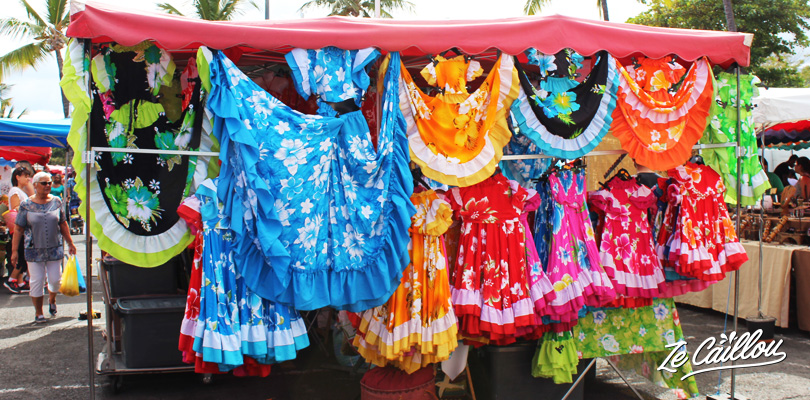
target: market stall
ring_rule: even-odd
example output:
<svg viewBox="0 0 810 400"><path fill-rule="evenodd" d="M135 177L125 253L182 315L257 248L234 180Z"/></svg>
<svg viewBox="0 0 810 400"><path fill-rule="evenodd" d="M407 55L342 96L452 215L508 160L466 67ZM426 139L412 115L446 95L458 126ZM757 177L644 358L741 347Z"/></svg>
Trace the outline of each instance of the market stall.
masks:
<svg viewBox="0 0 810 400"><path fill-rule="evenodd" d="M715 93L710 65L746 66L751 38L746 34L655 28L555 16L479 21L386 21L340 18L268 22L210 22L73 2L68 36L88 40L70 43L62 86L76 109L68 143L87 152L73 159L79 192L85 194L87 224L103 250L121 261L145 268L159 267L190 245L198 249L194 272L202 299L190 296L180 345L200 371L224 371L287 360L307 344L298 311L331 307L360 314L355 345L366 359L378 365L392 364L408 372L446 359L457 345L456 333L475 345L508 345L518 340L544 338L531 373L569 383L579 356L602 357L648 351L651 358L682 336L673 302L651 300L704 287L738 268L747 258L734 233L724 202L724 182L734 182L735 198L760 184L686 162L706 127ZM634 261L622 257L623 218L653 208L658 198L623 175L606 182L604 189L586 199L584 185L587 166L567 161L588 155L609 131L621 141L624 152L648 167L670 171L669 191L712 211L721 225L713 225L722 250L701 261L671 251L667 264L677 276L665 282L661 265L638 277L628 271L631 263L657 260L651 227L639 228L644 249ZM497 173L499 162L530 164L540 158L558 158L523 180L537 183L535 195L549 198L528 223L530 192ZM443 245L455 209L456 221L485 230L502 217L504 238L491 241L486 253L475 253L479 240L465 227L447 255ZM247 339L222 320L202 322L206 307L223 310L215 318L275 310L271 331L239 320L243 331L277 339ZM588 314L585 306L606 310L612 321L635 321L630 328L656 332L645 345L634 344L632 337L607 339L600 311ZM692 216L661 207L661 218L672 218L660 238L679 236ZM503 293L472 285L470 277L499 269L480 265L514 269L498 275ZM699 147L735 148L741 140L724 130ZM479 190L487 185L504 196L504 209L487 208ZM600 250L588 216L586 203L600 212ZM688 395L696 394L694 379L670 381ZM235 289L254 310L244 310L224 291ZM477 203L494 219L480 219L466 208ZM664 135L644 139L636 128L640 124ZM633 186L632 209L619 192ZM450 61L463 64L463 73L452 75ZM408 241L423 243L425 253L415 253ZM525 257L525 245L537 249L536 259ZM413 303L436 308L408 313ZM555 94L544 103L535 96L543 91ZM509 140L520 131L527 147ZM673 96L665 89L684 81ZM528 75L541 77L538 90ZM288 80L267 83L286 73ZM467 94L467 83L480 88ZM450 189L440 198L435 189Z"/></svg>

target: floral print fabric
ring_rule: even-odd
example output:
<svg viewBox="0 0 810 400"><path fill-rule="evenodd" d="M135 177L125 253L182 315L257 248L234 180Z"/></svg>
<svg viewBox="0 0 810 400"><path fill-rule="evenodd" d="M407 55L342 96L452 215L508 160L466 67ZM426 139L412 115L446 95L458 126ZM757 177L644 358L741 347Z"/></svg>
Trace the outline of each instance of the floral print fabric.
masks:
<svg viewBox="0 0 810 400"><path fill-rule="evenodd" d="M212 54L203 48L200 53L208 62L212 89L208 105L215 117L215 130L222 147L222 171L218 191L234 227L237 265L249 288L264 298L291 305L300 310L310 310L328 306L351 311L362 311L385 303L399 284L402 271L408 264L407 231L414 208L408 198L412 190L404 133L404 123L398 110L399 55L393 52L384 80L382 126L376 151L370 143L368 127L359 110L337 118L307 115L292 110L253 83L220 52Z"/></svg>
<svg viewBox="0 0 810 400"><path fill-rule="evenodd" d="M724 201L725 188L719 175L708 166L688 163L667 172L676 184L667 188L671 208L673 204L680 206L669 251L669 260L677 260L676 270L679 274L710 282L722 280L727 272L737 270L748 258L737 236Z"/></svg>
<svg viewBox="0 0 810 400"><path fill-rule="evenodd" d="M386 304L363 312L361 316L361 322L353 343L366 360L379 366L390 364L410 373L430 364L446 360L457 345L457 329L456 318L451 300L447 262L442 235L452 222L452 211L447 203L439 198L433 190L414 194L411 198L418 211L411 221L411 264L405 270L399 287Z"/></svg>
<svg viewBox="0 0 810 400"><path fill-rule="evenodd" d="M725 203L737 204L737 164L740 163L741 193L740 206L754 205L770 187L768 177L759 161L757 141L754 128L752 99L758 94L757 85L760 81L755 75L740 75L740 128L740 143L744 151L742 158L737 158L735 147L700 150L705 163L720 174L726 187ZM700 143L736 143L737 121L737 82L736 75L721 71L717 78L717 90L716 103L720 110L712 119L707 130Z"/></svg>
<svg viewBox="0 0 810 400"><path fill-rule="evenodd" d="M606 217L600 243L600 260L617 293L624 296L649 298L660 297L658 288L665 280L660 261L655 252L652 230L649 224L648 209L657 206L657 200L649 188L639 184L634 180L625 181L615 178L608 182L608 189L600 190L589 194L589 201L595 209L602 211Z"/></svg>
<svg viewBox="0 0 810 400"><path fill-rule="evenodd" d="M526 190L518 186L514 189L503 175L497 174L474 186L452 189L446 197L462 222L457 258L451 279L453 304L461 325L460 330L465 337L478 338L505 344L515 341L515 337L527 333L539 324L531 297L526 259L524 227L520 220L527 194Z"/></svg>
<svg viewBox="0 0 810 400"><path fill-rule="evenodd" d="M608 131L611 124L616 103L616 92L618 88L618 76L613 58L605 52L598 54L591 73L581 82L576 80L576 71L582 67L583 57L570 50L564 50L556 55L542 55L532 48L526 51L530 63L539 67L541 76L539 86L535 87L530 81L528 76L517 63L521 86L518 97L512 104L511 112L521 133L527 136L547 155L569 159L581 157L596 147Z"/></svg>
<svg viewBox="0 0 810 400"><path fill-rule="evenodd" d="M708 61L704 58L696 60L688 71L671 58L655 59L642 58L635 61L633 65L626 67L616 62L619 79L619 86L617 106L613 113L612 133L620 140L622 148L637 162L654 170L666 170L682 164L690 157L692 147L702 135L711 111L714 94L714 79ZM680 82L677 91L673 89L675 84Z"/></svg>
<svg viewBox="0 0 810 400"><path fill-rule="evenodd" d="M485 180L492 175L501 158L504 145L508 142L511 134L507 126L506 117L508 110L518 93L519 83L512 57L502 55L494 65L481 86L470 94L460 93L429 96L420 89L403 65L401 72L399 106L407 124L407 134L411 158L422 170L425 176L444 184L458 186L469 186ZM436 83L444 82L459 91L466 85L467 74L457 72L459 59L442 60L434 67L437 75ZM454 68L443 68L445 62L453 62ZM439 75L456 71L447 77ZM450 82L449 78L454 78L455 83Z"/></svg>

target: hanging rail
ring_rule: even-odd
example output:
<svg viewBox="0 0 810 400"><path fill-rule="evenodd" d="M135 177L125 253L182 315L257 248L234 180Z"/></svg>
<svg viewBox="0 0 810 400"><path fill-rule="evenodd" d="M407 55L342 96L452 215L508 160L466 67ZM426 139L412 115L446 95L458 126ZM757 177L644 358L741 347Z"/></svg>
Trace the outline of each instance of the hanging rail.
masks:
<svg viewBox="0 0 810 400"><path fill-rule="evenodd" d="M542 154L530 154L528 155L505 155L500 159L508 161L511 160L536 159L554 158L553 156ZM721 144L697 144L691 149L696 150L718 148L727 148L736 147L738 143L725 143ZM618 150L602 150L592 151L586 154L585 157L596 156L609 155L628 154L625 150L616 149Z"/></svg>

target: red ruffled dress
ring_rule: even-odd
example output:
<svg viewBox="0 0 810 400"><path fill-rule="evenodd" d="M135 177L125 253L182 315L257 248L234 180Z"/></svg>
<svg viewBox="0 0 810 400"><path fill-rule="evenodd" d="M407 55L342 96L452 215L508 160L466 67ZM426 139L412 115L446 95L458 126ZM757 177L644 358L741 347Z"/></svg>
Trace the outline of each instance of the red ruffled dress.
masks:
<svg viewBox="0 0 810 400"><path fill-rule="evenodd" d="M657 200L650 189L637 183L635 179L629 180L613 179L608 184L608 189L589 193L589 200L592 206L605 214L605 220L600 245L600 260L613 285L616 293L627 297L648 298L660 297L659 288L665 287L663 270L656 252L647 211L657 205Z"/></svg>
<svg viewBox="0 0 810 400"><path fill-rule="evenodd" d="M503 175L497 174L475 185L450 190L445 197L462 221L461 233L456 264L451 277L451 292L455 311L460 320L460 333L467 338L480 338L500 344L507 344L515 341L515 337L540 324L530 294L525 248L526 236L520 218L528 192L519 186L515 190Z"/></svg>

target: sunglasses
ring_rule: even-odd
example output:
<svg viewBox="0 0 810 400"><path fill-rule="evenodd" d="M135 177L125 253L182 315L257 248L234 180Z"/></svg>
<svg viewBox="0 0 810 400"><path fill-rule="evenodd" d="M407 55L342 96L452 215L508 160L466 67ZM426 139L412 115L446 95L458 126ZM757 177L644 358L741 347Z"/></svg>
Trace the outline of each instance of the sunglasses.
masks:
<svg viewBox="0 0 810 400"><path fill-rule="evenodd" d="M48 186L52 184L51 180L46 182L36 182L43 186Z"/></svg>

